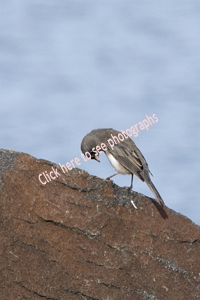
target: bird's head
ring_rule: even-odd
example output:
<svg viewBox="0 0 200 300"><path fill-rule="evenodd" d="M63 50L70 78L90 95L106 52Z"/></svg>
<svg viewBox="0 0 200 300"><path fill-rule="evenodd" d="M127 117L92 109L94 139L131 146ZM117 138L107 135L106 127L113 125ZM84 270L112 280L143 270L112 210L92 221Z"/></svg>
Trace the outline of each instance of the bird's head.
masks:
<svg viewBox="0 0 200 300"><path fill-rule="evenodd" d="M96 151L96 147L97 145L95 139L96 138L92 138L89 134L85 136L82 141L81 146L81 150L83 154L87 157L86 153L89 153L91 155L91 159L95 159L96 161L100 162L99 155L98 157L99 153Z"/></svg>

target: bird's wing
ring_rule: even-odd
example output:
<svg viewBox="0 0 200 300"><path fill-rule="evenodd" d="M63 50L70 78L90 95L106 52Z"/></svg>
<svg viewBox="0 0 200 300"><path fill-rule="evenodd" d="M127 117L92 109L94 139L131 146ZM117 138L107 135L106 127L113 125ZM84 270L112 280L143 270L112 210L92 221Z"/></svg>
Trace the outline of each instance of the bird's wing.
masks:
<svg viewBox="0 0 200 300"><path fill-rule="evenodd" d="M109 148L108 150L115 158L120 164L138 177L143 181L144 181L144 175L143 177L144 168L144 164L143 162L142 164L140 152L139 154L137 150L139 150L140 149L129 150L122 142L121 145L117 144L118 145L115 145L113 149ZM143 156L142 157L143 159L145 163L147 163L146 162Z"/></svg>

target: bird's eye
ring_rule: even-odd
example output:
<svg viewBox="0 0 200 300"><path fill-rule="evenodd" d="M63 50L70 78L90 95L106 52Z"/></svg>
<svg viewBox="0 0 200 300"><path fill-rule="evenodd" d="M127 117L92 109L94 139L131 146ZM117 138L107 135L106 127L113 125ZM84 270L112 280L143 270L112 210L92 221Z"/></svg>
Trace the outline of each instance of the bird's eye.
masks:
<svg viewBox="0 0 200 300"><path fill-rule="evenodd" d="M95 159L95 153L93 152L89 153L91 154L91 159Z"/></svg>

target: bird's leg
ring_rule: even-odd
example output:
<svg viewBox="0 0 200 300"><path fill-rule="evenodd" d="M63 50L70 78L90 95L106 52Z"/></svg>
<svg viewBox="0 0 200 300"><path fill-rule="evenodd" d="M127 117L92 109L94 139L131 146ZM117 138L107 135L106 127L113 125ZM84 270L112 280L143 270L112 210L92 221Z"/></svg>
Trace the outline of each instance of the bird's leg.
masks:
<svg viewBox="0 0 200 300"><path fill-rule="evenodd" d="M133 184L133 172L131 175L131 183L130 190L132 190Z"/></svg>
<svg viewBox="0 0 200 300"><path fill-rule="evenodd" d="M131 174L131 181L130 192L132 190L133 182L133 174ZM131 202L135 209L137 209L137 207L133 201L132 199Z"/></svg>
<svg viewBox="0 0 200 300"><path fill-rule="evenodd" d="M106 178L106 180L110 180L110 178L111 178L118 174L118 172L113 175L111 175L111 176Z"/></svg>

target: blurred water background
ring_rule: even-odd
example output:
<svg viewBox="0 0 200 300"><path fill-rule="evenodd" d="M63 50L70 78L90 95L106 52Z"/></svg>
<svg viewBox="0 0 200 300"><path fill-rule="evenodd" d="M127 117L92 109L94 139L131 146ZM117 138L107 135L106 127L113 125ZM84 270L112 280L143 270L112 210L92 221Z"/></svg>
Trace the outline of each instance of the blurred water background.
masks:
<svg viewBox="0 0 200 300"><path fill-rule="evenodd" d="M1 0L0 6L0 148L11 149L28 153L33 156L63 164L80 155L80 144L83 137L93 129L110 127L119 130L125 130L142 121L148 116L155 114L159 121L146 130L140 130L138 137L133 139L145 157L154 176L153 181L163 198L167 206L185 215L200 225L200 203L199 199L200 143L199 133L200 123L200 2L196 0L185 1L157 0L148 1L118 0L87 1L75 0L17 0ZM104 178L115 173L104 154L100 154L100 165L95 161L81 162L80 168L84 169L91 174ZM134 190L150 196L153 196L147 186L134 177ZM113 178L114 182L121 186L130 186L130 176L119 175Z"/></svg>

